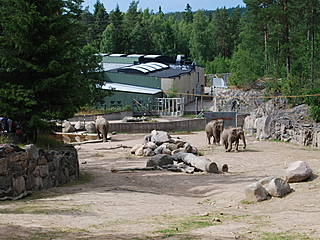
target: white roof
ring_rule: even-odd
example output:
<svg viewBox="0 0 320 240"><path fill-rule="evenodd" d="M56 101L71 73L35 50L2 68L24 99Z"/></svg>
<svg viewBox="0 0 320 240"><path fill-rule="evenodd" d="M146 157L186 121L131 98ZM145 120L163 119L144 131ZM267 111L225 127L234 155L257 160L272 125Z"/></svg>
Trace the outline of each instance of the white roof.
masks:
<svg viewBox="0 0 320 240"><path fill-rule="evenodd" d="M132 69L137 70L144 73L148 73L149 71L144 68L139 67L139 65L135 65L133 66L125 67L128 69Z"/></svg>
<svg viewBox="0 0 320 240"><path fill-rule="evenodd" d="M129 54L131 55L127 55L127 57L132 58L138 58L144 56L143 54Z"/></svg>
<svg viewBox="0 0 320 240"><path fill-rule="evenodd" d="M107 71L115 69L127 67L132 66L132 64L128 64L112 63L102 63L102 67L104 71Z"/></svg>
<svg viewBox="0 0 320 240"><path fill-rule="evenodd" d="M163 55L145 55L144 58L156 58L161 56Z"/></svg>
<svg viewBox="0 0 320 240"><path fill-rule="evenodd" d="M154 66L152 65L160 66L162 68L169 68L169 66L165 64L157 62L148 62L150 63L146 63L144 64L149 65Z"/></svg>
<svg viewBox="0 0 320 240"><path fill-rule="evenodd" d="M140 93L149 94L156 94L162 92L162 90L153 88L142 87L131 85L115 83L107 83L103 85L102 89L111 90L121 91L126 92Z"/></svg>
<svg viewBox="0 0 320 240"><path fill-rule="evenodd" d="M165 64L155 62L152 62L143 64L135 65L131 65L123 68L128 69L132 69L137 70L143 73L147 73L152 72L157 70L169 68L169 66Z"/></svg>
<svg viewBox="0 0 320 240"><path fill-rule="evenodd" d="M111 54L108 56L113 57L122 57L127 55L125 54Z"/></svg>

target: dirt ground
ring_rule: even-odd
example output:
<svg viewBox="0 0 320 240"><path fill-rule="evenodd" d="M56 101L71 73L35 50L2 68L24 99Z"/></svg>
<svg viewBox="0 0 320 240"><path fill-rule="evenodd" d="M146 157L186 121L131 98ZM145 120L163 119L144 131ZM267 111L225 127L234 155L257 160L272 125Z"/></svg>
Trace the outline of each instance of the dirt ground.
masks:
<svg viewBox="0 0 320 240"><path fill-rule="evenodd" d="M231 239L320 239L320 181L318 177L320 164L320 152L290 144L267 141L259 142L249 137L246 151L226 153L221 146L208 146L203 131L189 134L175 134L200 149L204 156L221 165L225 163L229 164L229 173L221 174L194 173L190 174L161 171L113 173L109 170L114 168L135 167L144 167L148 158L135 157L129 153L130 148L107 149L121 145L129 147L142 142L144 134L124 134L114 135L112 142L81 145L78 150L81 173L81 178L79 182L61 187L35 193L23 200L0 202L0 239L133 239L137 240L156 239L214 239L218 240ZM309 182L290 184L294 191L285 198L276 198L258 203L244 202L244 192L245 186L267 176L284 176L284 170L287 164L298 160L306 161L314 171L315 177Z"/></svg>

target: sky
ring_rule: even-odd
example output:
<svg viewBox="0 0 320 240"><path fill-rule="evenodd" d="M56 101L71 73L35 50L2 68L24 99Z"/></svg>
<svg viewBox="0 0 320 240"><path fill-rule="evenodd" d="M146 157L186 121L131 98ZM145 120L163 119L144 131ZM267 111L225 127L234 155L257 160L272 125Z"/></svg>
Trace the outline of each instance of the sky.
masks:
<svg viewBox="0 0 320 240"><path fill-rule="evenodd" d="M243 0L185 0L140 0L138 7L144 9L149 8L150 10L154 10L154 12L158 12L159 6L161 6L163 12L168 13L166 12L184 11L185 8L188 2L194 11L201 9L210 10L214 10L218 8L226 7L227 8L236 7L237 5L244 6ZM132 0L100 0L101 3L103 3L108 12L109 12L117 6L117 2L122 12L127 11L129 5ZM92 11L94 5L97 0L84 0L83 7L89 6L91 11Z"/></svg>

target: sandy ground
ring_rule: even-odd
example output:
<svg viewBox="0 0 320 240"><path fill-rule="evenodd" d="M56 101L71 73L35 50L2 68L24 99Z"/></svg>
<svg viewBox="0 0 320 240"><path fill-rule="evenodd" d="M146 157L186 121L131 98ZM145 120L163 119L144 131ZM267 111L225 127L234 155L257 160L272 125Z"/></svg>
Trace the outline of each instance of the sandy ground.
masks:
<svg viewBox="0 0 320 240"><path fill-rule="evenodd" d="M164 171L113 173L109 170L114 168L135 167L144 167L148 158L135 157L129 153L129 148L107 149L121 145L130 147L142 141L144 134L121 134L113 136L113 142L80 145L78 152L82 176L80 182L36 193L24 200L0 202L0 239L134 239L138 240L153 239L298 239L320 239L320 181L317 176L320 165L320 152L285 143L269 142L258 142L249 137L246 151L226 153L221 146L207 146L203 131L187 135L178 135L200 149L204 156L220 165L225 163L229 164L229 173L219 174L196 173L192 175ZM267 176L284 176L284 170L287 164L299 160L305 161L314 169L315 177L309 182L290 184L294 191L285 198L276 198L255 204L244 201L244 189L246 185Z"/></svg>

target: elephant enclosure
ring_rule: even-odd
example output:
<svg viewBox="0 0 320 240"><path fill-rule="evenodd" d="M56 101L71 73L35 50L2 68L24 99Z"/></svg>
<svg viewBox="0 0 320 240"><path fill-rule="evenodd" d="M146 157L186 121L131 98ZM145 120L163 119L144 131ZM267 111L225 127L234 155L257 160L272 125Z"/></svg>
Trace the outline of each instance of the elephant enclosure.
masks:
<svg viewBox="0 0 320 240"><path fill-rule="evenodd" d="M113 136L112 142L80 145L78 151L82 180L78 183L36 193L29 198L14 202L8 201L0 203L0 239L134 239L138 240L155 239L215 239L219 240L230 239L267 239L266 236L283 235L297 239L320 238L320 207L318 203L320 196L320 179L316 176L311 181L289 185L295 190L285 198L273 198L268 201L253 204L243 201L245 186L267 176L284 176L284 168L291 162L299 160L306 161L317 176L320 165L320 152L289 144L268 141L259 142L252 138L247 138L247 148L244 152L240 144L238 152L225 153L223 146L207 146L205 131L179 136L198 148L205 156L219 165L228 164L230 172L222 174L197 173L193 174L177 173L165 171L148 171L111 173L112 168L145 167L148 158L136 157L130 154L130 148L117 148L121 145L129 147L142 142L144 134L121 134Z"/></svg>

